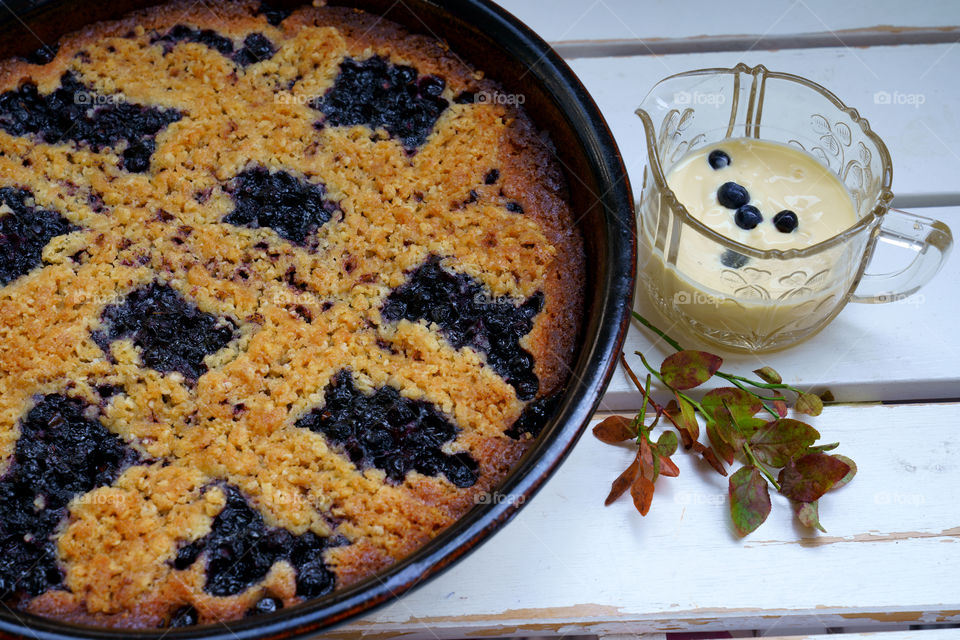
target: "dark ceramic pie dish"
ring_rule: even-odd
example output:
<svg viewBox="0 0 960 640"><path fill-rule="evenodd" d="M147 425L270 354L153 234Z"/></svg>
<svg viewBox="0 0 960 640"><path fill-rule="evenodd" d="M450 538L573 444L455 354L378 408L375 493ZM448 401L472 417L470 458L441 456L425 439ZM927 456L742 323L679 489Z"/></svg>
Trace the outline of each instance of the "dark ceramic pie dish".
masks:
<svg viewBox="0 0 960 640"><path fill-rule="evenodd" d="M456 53L500 82L507 91L525 95L525 109L538 128L549 132L568 183L572 208L584 239L586 257L585 316L570 378L558 409L533 446L501 485L500 492L519 499L477 506L418 552L374 577L346 589L275 613L215 626L135 632L84 627L0 609L0 638L212 638L233 639L301 637L342 622L391 600L442 572L477 546L513 517L522 505L536 493L569 453L587 424L611 376L628 325L635 270L636 239L631 190L618 149L598 109L574 74L547 44L515 18L487 0L339 0L328 4L348 4L397 22L413 32L437 37L451 44ZM127 12L155 3L148 0L119 0L108 3L90 3L79 0L11 0L0 18L0 58L25 54L91 22L117 18ZM272 1L273 6L299 6L304 0Z"/></svg>

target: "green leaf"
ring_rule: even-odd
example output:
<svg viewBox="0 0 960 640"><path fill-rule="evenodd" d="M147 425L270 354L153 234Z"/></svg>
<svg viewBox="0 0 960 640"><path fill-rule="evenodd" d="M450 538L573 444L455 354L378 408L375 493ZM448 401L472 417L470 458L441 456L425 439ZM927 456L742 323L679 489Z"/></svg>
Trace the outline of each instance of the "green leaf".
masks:
<svg viewBox="0 0 960 640"><path fill-rule="evenodd" d="M794 460L789 460L784 468L780 472L778 479L781 486L780 492L785 496L790 499L802 502L812 502L818 499L827 491L848 474L850 467L847 463L828 454L820 453L809 453Z"/></svg>
<svg viewBox="0 0 960 640"><path fill-rule="evenodd" d="M672 456L676 451L678 447L678 438L675 432L671 431L664 431L657 440L657 445L658 451L661 456L668 457Z"/></svg>
<svg viewBox="0 0 960 640"><path fill-rule="evenodd" d="M755 466L749 465L741 468L729 478L729 490L731 515L735 527L739 535L744 536L752 532L765 521L771 509L771 505L767 483L760 472Z"/></svg>
<svg viewBox="0 0 960 640"><path fill-rule="evenodd" d="M660 373L665 383L675 390L682 390L694 388L709 380L722 364L722 358L707 352L688 350L683 350L670 355L662 363Z"/></svg>
<svg viewBox="0 0 960 640"><path fill-rule="evenodd" d="M797 400L794 406L795 410L801 413L813 416L817 416L821 414L823 407L822 400L817 395L801 392L798 396Z"/></svg>
<svg viewBox="0 0 960 640"><path fill-rule="evenodd" d="M858 470L857 466L853 460L846 456L838 454L834 454L833 457L847 464L851 468L846 475L834 484L831 490L835 490L849 483L855 476Z"/></svg>
<svg viewBox="0 0 960 640"><path fill-rule="evenodd" d="M767 423L751 436L749 441L752 451L760 461L776 468L786 465L787 461L803 452L820 437L819 433L811 426L797 420L782 418Z"/></svg>
<svg viewBox="0 0 960 640"><path fill-rule="evenodd" d="M752 417L762 410L762 402L755 396L741 389L732 387L724 387L711 390L704 397L700 404L707 413L713 415L717 409L728 409L737 422L742 425L747 419ZM761 421L761 425L765 422Z"/></svg>
<svg viewBox="0 0 960 640"><path fill-rule="evenodd" d="M833 442L833 443L811 446L808 450L809 453L818 452L825 452L833 450L839 447L839 442Z"/></svg>
<svg viewBox="0 0 960 640"><path fill-rule="evenodd" d="M820 530L822 532L826 533L825 529L819 521L818 505L817 501L807 503L792 501L792 505L797 518L804 526L811 528Z"/></svg>
<svg viewBox="0 0 960 640"><path fill-rule="evenodd" d="M767 383L778 384L782 383L782 378L778 372L771 367L767 366L752 371Z"/></svg>
<svg viewBox="0 0 960 640"><path fill-rule="evenodd" d="M696 411L692 403L682 397L678 393L674 393L680 410L680 415L677 417L682 427L686 429L691 439L695 440L699 438L700 430L696 415Z"/></svg>
<svg viewBox="0 0 960 640"><path fill-rule="evenodd" d="M727 442L721 434L718 428L718 422L715 420L709 420L706 426L707 435L714 452L722 459L731 465L734 460L735 450L731 444Z"/></svg>

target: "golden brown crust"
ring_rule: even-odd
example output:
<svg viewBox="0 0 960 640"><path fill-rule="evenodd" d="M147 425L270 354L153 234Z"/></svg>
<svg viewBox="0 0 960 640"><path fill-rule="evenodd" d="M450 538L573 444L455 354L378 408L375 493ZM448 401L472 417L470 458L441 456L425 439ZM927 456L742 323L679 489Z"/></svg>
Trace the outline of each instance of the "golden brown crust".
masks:
<svg viewBox="0 0 960 640"><path fill-rule="evenodd" d="M264 596L297 603L294 569L279 561L263 581L232 597L206 594L201 562L179 571L171 565L179 547L206 535L226 498L218 483L234 484L271 527L345 537L350 544L329 549L325 556L341 587L355 583L413 552L493 492L531 442L504 436L526 403L470 348L454 349L426 321L387 323L378 312L386 296L432 253L443 257L443 265L478 278L493 296L522 300L542 291L545 305L521 345L533 355L542 398L566 382L580 325L584 253L552 151L520 109L495 102L453 104L462 91L493 94L500 90L439 42L362 12L340 8L302 8L274 28L256 13L257 2L181 3L139 12L117 22L94 25L62 39L57 57L44 67L13 60L0 62L0 93L29 80L50 93L68 70L104 96L121 94L133 103L178 109L185 115L158 135L150 171L133 175L118 167L120 149L93 150L70 142L50 146L0 131L0 185L30 189L37 205L58 211L81 230L54 239L44 250L44 266L0 288L0 450L6 463L18 439L18 422L39 396L60 392L100 407L98 420L149 459L165 462L129 467L115 482L74 502L57 544L66 590L50 591L21 605L37 614L117 628L163 625L181 605L195 607L202 623L238 617ZM388 385L436 405L461 431L447 453L468 452L479 464L477 484L460 490L444 477L410 473L402 484L385 483L382 470L359 470L319 434L293 424L322 401L326 384L345 367L364 391ZM379 55L445 79L444 97L451 101L422 149L411 155L392 139L361 126L314 128L318 113L306 103L331 87L343 57L363 58ZM235 322L239 338L205 360L210 370L195 383L142 366L141 356L129 341L115 342L106 355L92 339L104 308L157 278L206 311ZM320 228L315 252L280 240L273 231L222 224L232 205L224 184L254 164L323 182L343 215ZM226 57L199 43L182 43L165 52L149 40L176 24L214 30L239 42L250 32L262 33L279 47L272 58L238 70ZM95 389L102 384L122 386L123 393L104 401ZM494 185L484 181L493 168L500 174ZM519 203L522 215L506 208Z"/></svg>

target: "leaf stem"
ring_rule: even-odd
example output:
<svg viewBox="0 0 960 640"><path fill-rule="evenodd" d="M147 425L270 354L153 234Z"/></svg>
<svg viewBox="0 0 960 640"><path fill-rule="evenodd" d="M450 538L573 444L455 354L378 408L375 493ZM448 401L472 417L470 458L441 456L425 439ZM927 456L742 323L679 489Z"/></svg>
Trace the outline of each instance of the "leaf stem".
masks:
<svg viewBox="0 0 960 640"><path fill-rule="evenodd" d="M743 449L748 460L751 464L758 468L775 489L779 492L781 487L777 481L763 464L756 458L748 443L744 442Z"/></svg>
<svg viewBox="0 0 960 640"><path fill-rule="evenodd" d="M648 320L634 310L632 312L633 317L650 330L657 334L659 336L677 351L682 351L684 350L679 343L674 340L661 330L655 326Z"/></svg>

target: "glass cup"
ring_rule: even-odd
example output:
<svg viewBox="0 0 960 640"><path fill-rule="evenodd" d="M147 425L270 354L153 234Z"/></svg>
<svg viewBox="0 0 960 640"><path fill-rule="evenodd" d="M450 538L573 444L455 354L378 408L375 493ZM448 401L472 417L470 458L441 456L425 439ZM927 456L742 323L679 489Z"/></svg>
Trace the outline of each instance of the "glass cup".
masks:
<svg viewBox="0 0 960 640"><path fill-rule="evenodd" d="M710 342L738 351L767 351L787 347L816 333L840 312L847 302L876 303L896 301L915 292L936 274L952 247L951 231L943 222L890 208L892 168L888 149L860 115L819 84L798 76L741 64L731 69L704 69L671 76L655 85L636 112L644 124L648 156L638 208L639 258L638 287L644 288L663 315ZM840 179L852 198L858 221L843 232L808 247L784 250L761 250L730 240L693 217L671 190L665 177L676 162L694 149L732 138L757 138L790 145L811 154ZM914 254L908 266L894 273L874 274L865 272L879 240ZM747 257L746 265L736 269L703 261L706 253L715 256L729 250Z"/></svg>

